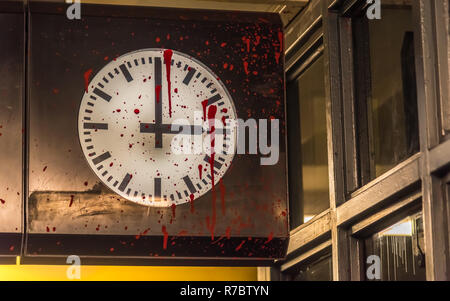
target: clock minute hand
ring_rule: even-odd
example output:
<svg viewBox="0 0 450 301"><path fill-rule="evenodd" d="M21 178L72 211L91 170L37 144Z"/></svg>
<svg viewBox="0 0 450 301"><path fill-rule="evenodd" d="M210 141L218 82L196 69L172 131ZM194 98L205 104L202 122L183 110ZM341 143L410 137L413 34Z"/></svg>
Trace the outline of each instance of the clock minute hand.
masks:
<svg viewBox="0 0 450 301"><path fill-rule="evenodd" d="M158 128L162 125L162 68L162 62L160 57L155 57L155 62L154 60L155 66L154 68L155 74L154 78L155 84L155 138L155 148L162 148L162 131L156 130ZM141 126L141 133L142 131L142 124Z"/></svg>

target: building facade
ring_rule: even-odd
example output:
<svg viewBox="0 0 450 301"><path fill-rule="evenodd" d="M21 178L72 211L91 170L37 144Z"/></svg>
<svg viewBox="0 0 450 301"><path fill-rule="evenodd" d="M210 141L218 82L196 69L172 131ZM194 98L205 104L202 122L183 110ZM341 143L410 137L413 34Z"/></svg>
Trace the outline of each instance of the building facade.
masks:
<svg viewBox="0 0 450 301"><path fill-rule="evenodd" d="M362 1L311 0L288 25L285 31L287 94L291 231L287 260L276 263L273 268L259 268L259 280L450 280L449 228L450 209L449 198L450 129L449 68L450 49L449 38L449 4L448 0L386 1Z"/></svg>

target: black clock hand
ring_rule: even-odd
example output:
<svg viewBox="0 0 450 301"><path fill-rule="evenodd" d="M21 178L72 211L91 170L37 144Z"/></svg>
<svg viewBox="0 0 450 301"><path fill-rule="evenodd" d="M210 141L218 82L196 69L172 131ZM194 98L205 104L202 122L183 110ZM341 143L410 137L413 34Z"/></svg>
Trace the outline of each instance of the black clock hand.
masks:
<svg viewBox="0 0 450 301"><path fill-rule="evenodd" d="M162 124L162 63L160 57L155 57L155 77L154 75L155 81L155 137L155 148L162 148L162 132L160 128ZM142 124L141 126L141 133L142 131Z"/></svg>

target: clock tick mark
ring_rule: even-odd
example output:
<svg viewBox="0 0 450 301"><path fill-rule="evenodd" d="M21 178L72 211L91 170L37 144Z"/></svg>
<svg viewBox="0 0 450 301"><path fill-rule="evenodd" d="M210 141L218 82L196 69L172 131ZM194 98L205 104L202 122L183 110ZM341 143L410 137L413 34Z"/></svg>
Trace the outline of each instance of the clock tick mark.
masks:
<svg viewBox="0 0 450 301"><path fill-rule="evenodd" d="M108 102L110 101L112 97L106 93L101 90L97 88L95 88L93 92L95 94L103 99Z"/></svg>
<svg viewBox="0 0 450 301"><path fill-rule="evenodd" d="M106 152L101 155L100 155L92 160L94 164L95 165L96 165L104 161L105 160L109 159L111 156L112 155L108 152Z"/></svg>
<svg viewBox="0 0 450 301"><path fill-rule="evenodd" d="M132 175L128 173L127 173L123 179L120 185L119 186L119 191L123 192L126 188L130 181L132 177ZM128 189L128 193L127 193L128 195L131 190L132 189L130 189Z"/></svg>
<svg viewBox="0 0 450 301"><path fill-rule="evenodd" d="M130 73L125 65L126 64L122 64L118 67L121 69L122 73L127 81L127 82L131 82L133 79Z"/></svg>
<svg viewBox="0 0 450 301"><path fill-rule="evenodd" d="M185 183L189 190L192 194L196 192L196 189L191 180L189 176L185 176L184 178L183 176L183 179Z"/></svg>
<svg viewBox="0 0 450 301"><path fill-rule="evenodd" d="M85 122L83 127L85 128L83 129L87 129L104 130L108 130L108 124L106 123L89 123Z"/></svg>
<svg viewBox="0 0 450 301"><path fill-rule="evenodd" d="M188 86L191 81L193 77L196 72L196 69L192 68L191 67L189 71L186 75L183 81L183 83Z"/></svg>
<svg viewBox="0 0 450 301"><path fill-rule="evenodd" d="M161 178L154 178L154 187L155 201L160 201L155 199L157 198L160 199L161 197Z"/></svg>

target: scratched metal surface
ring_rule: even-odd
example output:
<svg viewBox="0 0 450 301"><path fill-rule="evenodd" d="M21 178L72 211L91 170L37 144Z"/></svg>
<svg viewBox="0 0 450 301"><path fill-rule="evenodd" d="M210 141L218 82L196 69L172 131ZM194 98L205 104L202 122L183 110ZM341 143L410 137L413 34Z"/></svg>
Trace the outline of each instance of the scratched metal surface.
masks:
<svg viewBox="0 0 450 301"><path fill-rule="evenodd" d="M0 13L0 39L1 43L0 52L0 89L0 193L0 232L20 233L22 228L21 224L22 216L22 118L23 74L23 40L24 38L23 15L19 13Z"/></svg>
<svg viewBox="0 0 450 301"><path fill-rule="evenodd" d="M209 13L179 10L149 9L145 12L122 8L120 13L128 13L135 17L107 17L110 9L100 6L90 9L88 5L83 7L85 14L81 20L71 21L65 18L64 7L51 6L45 8L31 5L30 70L30 132L28 216L28 234L135 235L140 234L162 236L162 225L166 226L169 235L212 236L205 220L212 215L214 203L217 209L217 218L213 236L262 237L288 237L285 135L282 129L280 136L280 161L274 166L260 166L260 155L237 155L223 179L224 200L222 205L221 190L216 186L216 201L209 192L195 201L195 213L191 212L189 204L178 205L175 210L140 206L122 198L104 186L88 166L79 144L77 129L78 110L84 90L84 73L92 68L94 74L113 58L134 50L146 48L169 48L192 55L208 66L221 78L234 99L238 118L279 118L284 129L284 94L283 52L279 40L282 27L279 17L272 14ZM246 74L243 61L248 61L252 72ZM225 63L235 66L233 70L224 67ZM251 43L247 50L246 39ZM136 17L139 13L148 17Z"/></svg>

